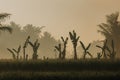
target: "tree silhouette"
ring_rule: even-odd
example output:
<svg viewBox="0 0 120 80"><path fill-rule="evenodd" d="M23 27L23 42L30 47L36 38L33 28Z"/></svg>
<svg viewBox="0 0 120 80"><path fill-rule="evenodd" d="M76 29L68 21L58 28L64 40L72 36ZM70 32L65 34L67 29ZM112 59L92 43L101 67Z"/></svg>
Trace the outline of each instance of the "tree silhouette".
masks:
<svg viewBox="0 0 120 80"><path fill-rule="evenodd" d="M119 13L120 12L115 12L117 13L113 13L111 14L106 16L107 20L106 19L106 23L102 23L99 25L100 29L100 30L97 31L99 32L103 35L105 36L105 37L108 41L108 45L109 47L112 39L116 45L115 44L116 53L120 53L120 44L119 46L120 42L120 21L118 21Z"/></svg>
<svg viewBox="0 0 120 80"><path fill-rule="evenodd" d="M17 50L13 48L13 50L16 54L17 52L17 61L19 58L19 54L21 49L21 45L20 45Z"/></svg>
<svg viewBox="0 0 120 80"><path fill-rule="evenodd" d="M17 50L13 48L14 49L11 49L7 48L7 50L11 53L12 53L13 58L15 61L15 59L19 60L19 55L21 48L21 46L19 46ZM16 53L16 54L15 55L15 53Z"/></svg>
<svg viewBox="0 0 120 80"><path fill-rule="evenodd" d="M85 59L87 54L91 57L92 57L91 53L88 51L91 45L91 43L89 43L89 44L86 48L82 41L80 41L80 43L84 51L83 59Z"/></svg>
<svg viewBox="0 0 120 80"><path fill-rule="evenodd" d="M37 52L40 45L40 42L39 44L38 39L35 39L37 40L33 43L29 41L28 43L30 44L33 49L33 53L32 58L33 60L37 60L38 56Z"/></svg>
<svg viewBox="0 0 120 80"><path fill-rule="evenodd" d="M78 39L79 41L79 36L77 37L76 33L73 29L73 32L69 32L69 35L73 45L74 51L74 59L77 59L77 50L76 50Z"/></svg>
<svg viewBox="0 0 120 80"><path fill-rule="evenodd" d="M7 49L11 54L12 52L12 56L15 61L16 58L15 53L10 49L8 47Z"/></svg>
<svg viewBox="0 0 120 80"><path fill-rule="evenodd" d="M61 44L58 44L58 46L55 46L55 48L59 53L59 59L62 59L62 55Z"/></svg>
<svg viewBox="0 0 120 80"><path fill-rule="evenodd" d="M11 28L7 26L2 24L2 22L3 22L9 17L10 17L11 14L5 13L0 13L0 31L7 31L11 33L12 33L12 28Z"/></svg>
<svg viewBox="0 0 120 80"><path fill-rule="evenodd" d="M97 53L97 59L99 59L103 56L102 55L101 53Z"/></svg>
<svg viewBox="0 0 120 80"><path fill-rule="evenodd" d="M116 53L115 49L114 48L114 43L112 39L111 44L111 50L107 45L106 49L109 53L110 54L106 54L111 58L109 59L115 59Z"/></svg>
<svg viewBox="0 0 120 80"><path fill-rule="evenodd" d="M61 38L63 42L64 47L63 48L62 55L62 59L65 59L66 53L66 46L68 41L68 37L67 36L65 40L62 36Z"/></svg>
<svg viewBox="0 0 120 80"><path fill-rule="evenodd" d="M107 38L104 42L103 46L102 47L98 45L95 46L99 48L102 50L102 54L105 59L107 58L106 50L107 44Z"/></svg>
<svg viewBox="0 0 120 80"><path fill-rule="evenodd" d="M23 48L23 57L24 61L26 58L26 52L25 52L28 45L28 44L30 37L29 35L25 41Z"/></svg>
<svg viewBox="0 0 120 80"><path fill-rule="evenodd" d="M54 58L54 53L53 55L54 51L54 47L55 45L60 43L60 40L56 40L55 37L52 36L51 33L47 32L44 32L42 36L41 35L39 41L41 46L40 47L40 54L41 52L40 56L45 56L50 58ZM44 54L43 55L43 53L44 53Z"/></svg>

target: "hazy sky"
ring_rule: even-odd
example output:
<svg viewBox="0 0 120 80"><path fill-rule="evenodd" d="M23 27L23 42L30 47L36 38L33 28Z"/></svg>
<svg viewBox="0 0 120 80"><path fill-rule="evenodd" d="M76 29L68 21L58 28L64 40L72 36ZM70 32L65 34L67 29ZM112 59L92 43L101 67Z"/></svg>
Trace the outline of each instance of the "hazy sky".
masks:
<svg viewBox="0 0 120 80"><path fill-rule="evenodd" d="M51 33L52 33L52 35L58 38L59 37L62 35L67 36L69 31L70 31L74 29L78 32L77 33L82 37L79 39L84 40L85 44L94 40L103 39L103 37L99 34L97 33L97 29L99 29L97 25L105 21L105 15L113 13L117 11L120 11L120 0L0 0L0 12L7 12L12 14L10 21L14 21L17 23L22 25L31 24L38 26L45 26L47 27L43 30L46 30Z"/></svg>

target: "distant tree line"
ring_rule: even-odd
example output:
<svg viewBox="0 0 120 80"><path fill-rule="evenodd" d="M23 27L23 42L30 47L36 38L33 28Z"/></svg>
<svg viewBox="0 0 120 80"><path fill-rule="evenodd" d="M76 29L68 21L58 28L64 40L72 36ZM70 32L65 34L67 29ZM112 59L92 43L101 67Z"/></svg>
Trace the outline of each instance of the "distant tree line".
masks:
<svg viewBox="0 0 120 80"><path fill-rule="evenodd" d="M39 51L40 51L44 58L45 60L45 57L50 57L50 53L53 57L54 50L55 52L57 50L59 54L58 55L58 59L66 59L67 50L66 50L69 38L70 38L71 42L73 46L74 59L77 60L78 58L78 54L77 50L78 42L80 42L80 46L82 47L83 59L86 59L87 54L88 55L92 58L94 57L90 51L90 47L92 46L92 43L89 43L88 46L84 46L86 45L81 41L80 40L80 36L78 36L74 29L72 32L69 32L69 37L63 38L65 37L61 36L61 40L57 40L53 37L52 37L50 33L46 32L43 33L43 35L41 35L41 30L45 27L36 27L32 25L29 24L21 28L21 26L16 24L13 22L12 22L8 25L4 25L1 23L7 20L5 19L11 15L6 13L1 13L0 16L0 30L3 31L7 31L13 34L9 35L7 34L9 33L5 33L1 35L0 44L0 49L3 50L7 48L7 49L11 54L12 52L13 59L18 59L18 60L22 58L23 60L27 60L29 55L31 54L33 60L37 60L38 59L38 55ZM103 42L102 45L93 45L100 49L101 51L102 52L97 52L97 59L102 59L100 58L109 59L115 59L116 55L118 56L120 51L119 39L120 35L120 23L118 20L119 14L118 12L110 15L106 15L107 19L106 23L102 23L99 25L98 25L100 28L101 29L97 31L104 35L106 39L100 42ZM18 49L14 49L17 47L18 47ZM47 55L44 54L48 53L47 54ZM22 53L24 54L19 54ZM18 46L19 44L19 48ZM30 52L34 52L32 53Z"/></svg>

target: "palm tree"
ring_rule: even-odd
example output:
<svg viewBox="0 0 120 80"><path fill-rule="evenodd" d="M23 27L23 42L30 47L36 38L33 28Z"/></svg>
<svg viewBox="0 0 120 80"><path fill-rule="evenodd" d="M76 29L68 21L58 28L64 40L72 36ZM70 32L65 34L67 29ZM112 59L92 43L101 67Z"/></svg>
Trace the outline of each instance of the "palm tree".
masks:
<svg viewBox="0 0 120 80"><path fill-rule="evenodd" d="M100 30L97 31L99 32L103 35L104 35L107 40L108 40L108 44L106 45L110 46L111 44L110 45L111 41L112 40L113 40L115 44L115 47L116 53L120 53L120 21L118 21L119 13L120 12L115 12L117 13L112 13L111 15L107 15L106 18L107 18L106 23L102 23L99 25L100 29Z"/></svg>
<svg viewBox="0 0 120 80"><path fill-rule="evenodd" d="M0 31L7 31L11 33L12 33L12 28L9 27L5 25L2 25L2 21L3 22L8 18L9 18L11 14L5 13L0 13Z"/></svg>

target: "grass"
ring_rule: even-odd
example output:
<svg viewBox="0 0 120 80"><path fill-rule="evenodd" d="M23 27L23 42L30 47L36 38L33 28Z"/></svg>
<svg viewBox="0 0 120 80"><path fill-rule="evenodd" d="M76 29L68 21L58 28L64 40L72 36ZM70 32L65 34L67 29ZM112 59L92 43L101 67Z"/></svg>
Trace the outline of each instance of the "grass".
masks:
<svg viewBox="0 0 120 80"><path fill-rule="evenodd" d="M30 60L28 61L22 61L4 60L0 60L0 80L107 80L107 79L111 80L115 79L114 80L120 79L120 60L104 60L88 59L84 60L82 59L80 60L40 60L34 61Z"/></svg>

